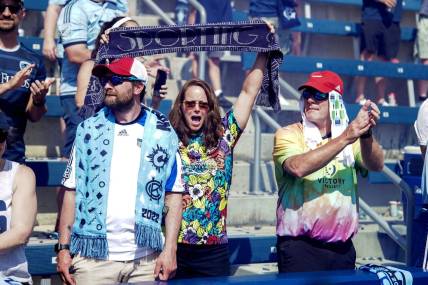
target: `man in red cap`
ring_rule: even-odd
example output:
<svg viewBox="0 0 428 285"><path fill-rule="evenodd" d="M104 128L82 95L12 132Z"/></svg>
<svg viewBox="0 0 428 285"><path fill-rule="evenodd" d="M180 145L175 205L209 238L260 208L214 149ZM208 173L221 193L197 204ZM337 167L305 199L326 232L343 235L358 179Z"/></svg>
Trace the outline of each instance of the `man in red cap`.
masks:
<svg viewBox="0 0 428 285"><path fill-rule="evenodd" d="M95 66L92 73L100 79L105 91L104 108L91 117L79 124L73 149L62 183L65 188L65 194L60 219L60 238L56 248L58 255L58 263L57 268L63 281L67 284L101 284L136 283L155 279L166 280L173 277L176 269L176 258L177 238L181 220L181 195L183 188L181 181L181 160L178 154L178 138L168 120L164 115L141 104L147 82L147 72L143 64L136 59L124 57L113 61L109 64L100 64ZM165 238L162 233L161 223L164 209L168 210L165 219Z"/></svg>
<svg viewBox="0 0 428 285"><path fill-rule="evenodd" d="M356 172L370 170L381 171L384 161L382 149L373 137L372 130L379 118L379 111L376 105L369 101L364 104L354 120L347 125L349 121L342 98L343 92L343 82L338 75L330 71L313 72L306 83L299 88L302 92L300 103L302 121L287 126L278 130L275 135L273 155L277 183L279 191L279 198L277 209L277 236L278 268L280 272L318 271L344 269L354 269L356 254L351 239L358 229L357 197L356 193L357 189Z"/></svg>

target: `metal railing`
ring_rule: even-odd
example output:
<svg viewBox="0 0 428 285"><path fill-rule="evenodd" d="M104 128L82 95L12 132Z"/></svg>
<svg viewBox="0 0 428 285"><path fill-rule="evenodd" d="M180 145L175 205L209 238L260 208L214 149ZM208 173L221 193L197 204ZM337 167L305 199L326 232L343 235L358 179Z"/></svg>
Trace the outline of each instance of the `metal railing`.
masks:
<svg viewBox="0 0 428 285"><path fill-rule="evenodd" d="M407 198L406 217L406 240L383 218L379 215L366 203L359 197L359 205L364 212L385 231L387 235L401 247L406 252L406 265L410 267L411 259L412 237L413 219L415 208L415 204L414 193L406 182L388 167L384 166L381 172L388 177L391 182L401 190ZM260 180L261 134L260 120L262 121L271 128L275 130L282 127L264 111L262 107L255 106L253 111L254 129L254 165L252 171L252 189L257 190L260 186Z"/></svg>
<svg viewBox="0 0 428 285"><path fill-rule="evenodd" d="M164 21L169 25L175 25L175 22L153 1L151 0L143 0L144 3L154 12L161 17L163 21Z"/></svg>

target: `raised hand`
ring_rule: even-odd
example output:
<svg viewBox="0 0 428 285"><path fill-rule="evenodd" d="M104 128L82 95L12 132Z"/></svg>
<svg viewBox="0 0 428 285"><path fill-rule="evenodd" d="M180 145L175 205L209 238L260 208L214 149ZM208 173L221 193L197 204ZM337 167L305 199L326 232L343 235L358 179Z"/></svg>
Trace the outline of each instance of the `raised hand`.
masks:
<svg viewBox="0 0 428 285"><path fill-rule="evenodd" d="M8 85L8 90L10 90L15 89L20 87L24 84L25 80L29 77L32 71L32 70L35 66L35 64L30 64L21 70L16 73L6 84Z"/></svg>
<svg viewBox="0 0 428 285"><path fill-rule="evenodd" d="M266 24L268 27L270 31L270 33L275 33L275 28L271 22L264 20L263 20Z"/></svg>
<svg viewBox="0 0 428 285"><path fill-rule="evenodd" d="M395 7L396 3L396 0L380 0L380 2L383 2L388 8L392 8Z"/></svg>
<svg viewBox="0 0 428 285"><path fill-rule="evenodd" d="M39 104L45 100L45 97L49 89L49 88L55 80L56 79L51 78L44 81L41 81L37 80L32 83L30 87L30 89L32 97L34 103Z"/></svg>
<svg viewBox="0 0 428 285"><path fill-rule="evenodd" d="M356 141L359 137L365 133L371 128L375 126L380 117L380 112L376 104L368 100L367 100L360 110L355 119L350 123L345 131L346 137L352 142Z"/></svg>

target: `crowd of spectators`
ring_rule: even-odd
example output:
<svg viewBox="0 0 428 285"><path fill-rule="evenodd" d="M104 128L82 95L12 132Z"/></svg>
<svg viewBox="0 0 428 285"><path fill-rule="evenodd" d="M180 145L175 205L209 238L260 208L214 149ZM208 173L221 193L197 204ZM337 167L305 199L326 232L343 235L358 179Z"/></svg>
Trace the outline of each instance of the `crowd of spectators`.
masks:
<svg viewBox="0 0 428 285"><path fill-rule="evenodd" d="M146 92L148 76L155 76L157 68L168 70L155 60L124 58L108 64L96 64L97 43L108 40L109 29L119 27L135 27L139 24L128 16L127 0L50 0L45 15L43 57L19 43L19 28L25 16L24 0L0 0L0 175L0 198L0 278L24 284L31 284L23 249L32 229L36 213L35 175L25 164L25 146L24 137L27 121L38 122L46 112L46 96L54 80L46 77L45 59L60 66L59 93L65 127L61 156L69 161L58 200L62 221L60 243L56 246L59 257L58 269L65 283L74 284L78 275L80 284L102 282L94 273L97 257L106 257L107 243L115 244L109 249L121 251L124 240L129 241L127 251L112 256L99 274L113 274L109 281L143 281L148 276L165 280L173 277L178 263L178 277L229 275L225 211L232 169L233 149L248 121L253 104L261 86L267 55L260 52L253 67L246 76L238 100L233 106L224 96L220 65L222 52L208 53L208 72L211 88L206 82L198 80L198 54L191 53L193 79L186 84L178 96L164 134L159 135L159 125L168 121L161 114L140 104ZM302 121L279 130L276 135L273 155L280 194L277 227L280 272L342 269L355 267L355 250L350 240L357 227L355 173L364 168L377 171L383 168L383 152L371 133L379 118L379 106L397 106L394 92L386 93L386 78L376 78L377 98L373 102L365 96L366 77L357 78L356 102L362 104L361 109L354 121L343 120L338 126L329 113L346 112L342 101L343 81L336 73L312 73L307 81L298 89L302 91L300 102ZM362 0L361 60L376 60L396 63L400 42L401 0ZM299 0L250 0L249 5L250 18L265 18L271 31L275 30L284 54L301 55L301 33L289 32L291 27L299 25ZM299 193L328 184L337 171L341 172L337 189L352 196L342 198L335 221L339 225L344 221L339 212L347 208L349 226L327 233L323 225L329 226L330 217L305 215L309 220L291 226L296 216L306 214L290 212L290 201L301 201L291 209L323 202L324 196L315 196L304 202ZM106 106L84 124L79 112L92 75L98 78L106 92ZM422 64L428 64L428 0L423 0L418 17L415 51ZM230 0L215 1L200 0L207 12L207 23L232 22L232 4ZM176 21L180 24L198 24L201 18L186 0L176 0ZM425 105L419 116L416 128L423 153L426 149ZM136 208L124 213L112 204L113 198L106 199L108 193L125 204L130 197ZM160 253L159 243L162 239L159 218L166 211L166 248ZM145 193L132 186L133 191L122 197L122 185L146 183ZM135 181L129 180L120 166L133 161ZM428 82L420 81L418 92L420 102L427 98ZM153 191L156 186L166 188L165 208ZM90 193L92 181L96 181L100 189L107 185L104 179L110 179L108 190ZM135 258L139 263L125 277L121 271ZM151 157L151 163L132 152L142 150L142 146L153 152L142 157ZM93 154L100 144L95 137L102 137L105 150L101 157ZM114 148L107 147L115 135L126 137ZM159 137L159 142L142 140L138 132ZM342 252L332 256L338 265L330 267L331 259L324 259L326 252ZM204 199L204 206L212 210L199 217L200 199ZM212 145L226 144L225 150L210 153ZM210 170L208 175L197 171L194 164ZM203 182L193 183L194 172L203 177ZM219 106L227 111L224 118L220 117ZM131 150L129 136L137 142ZM11 208L27 208L24 214ZM119 134L108 127L123 128ZM134 198L137 192L143 196L142 201ZM93 171L104 166L104 174ZM186 203L181 218L181 202ZM78 254L72 261L70 251ZM140 241L150 235L150 242ZM83 158L93 155L92 162ZM306 258L301 252L312 252ZM426 192L426 176L422 188ZM203 226L199 224L203 218L207 221ZM90 268L89 274L80 272ZM334 110L337 101L341 107ZM294 252L284 250L293 247Z"/></svg>

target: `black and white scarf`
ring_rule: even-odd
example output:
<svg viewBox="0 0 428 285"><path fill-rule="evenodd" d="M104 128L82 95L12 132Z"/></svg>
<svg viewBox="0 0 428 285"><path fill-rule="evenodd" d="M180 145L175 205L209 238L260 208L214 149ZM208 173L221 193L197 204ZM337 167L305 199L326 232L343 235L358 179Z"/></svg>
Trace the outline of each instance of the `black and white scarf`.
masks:
<svg viewBox="0 0 428 285"><path fill-rule="evenodd" d="M155 26L118 28L111 31L109 35L109 44L100 46L96 59L97 63L117 58L128 57L136 57L156 54L180 52L217 51L269 52L268 64L265 69L261 91L255 104L272 108L276 111L280 111L280 107L278 95L279 91L278 76L279 69L283 56L275 36L269 30L265 22L258 20L252 21L190 25ZM102 107L104 96L102 87L96 77L92 76L89 84L84 107L80 114L86 118Z"/></svg>

